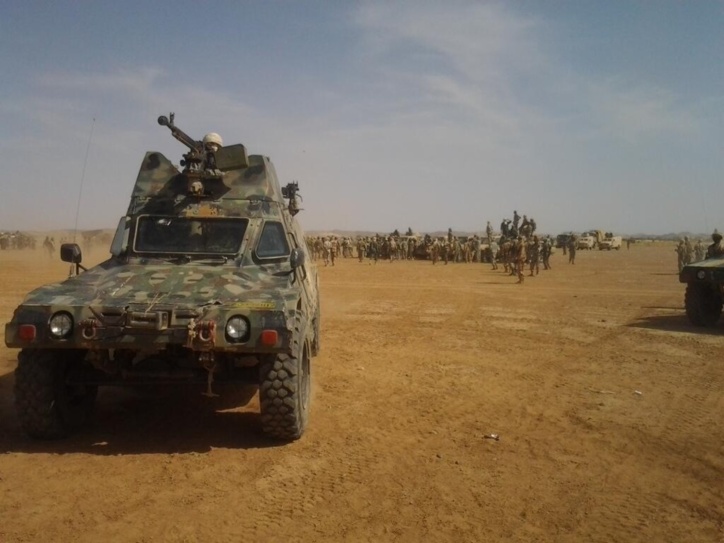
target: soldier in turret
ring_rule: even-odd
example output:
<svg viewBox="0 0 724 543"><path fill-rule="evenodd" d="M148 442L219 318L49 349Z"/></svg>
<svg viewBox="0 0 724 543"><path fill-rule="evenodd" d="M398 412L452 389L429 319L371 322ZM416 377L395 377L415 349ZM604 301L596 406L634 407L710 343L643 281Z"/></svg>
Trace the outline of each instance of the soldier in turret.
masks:
<svg viewBox="0 0 724 543"><path fill-rule="evenodd" d="M215 152L219 150L223 145L223 140L219 134L214 132L210 132L205 135L203 139L204 148L206 151Z"/></svg>
<svg viewBox="0 0 724 543"><path fill-rule="evenodd" d="M706 255L706 259L724 256L724 245L722 245L722 235L715 229L712 236L713 243L708 247Z"/></svg>

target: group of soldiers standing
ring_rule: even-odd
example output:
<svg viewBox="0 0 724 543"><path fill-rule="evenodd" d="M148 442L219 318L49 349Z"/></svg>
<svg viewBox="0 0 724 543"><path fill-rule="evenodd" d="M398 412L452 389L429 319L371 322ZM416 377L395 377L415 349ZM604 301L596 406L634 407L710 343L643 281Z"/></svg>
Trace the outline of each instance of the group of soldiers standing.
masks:
<svg viewBox="0 0 724 543"><path fill-rule="evenodd" d="M420 244L418 240L413 236L388 235L383 237L376 233L374 236L361 236L354 239L350 237L339 237L334 235L310 237L306 240L313 260L323 260L326 266L333 265L337 257L348 258L354 258L355 253L360 262L366 258L372 261L385 260L393 261L398 260L411 260L415 258Z"/></svg>
<svg viewBox="0 0 724 543"><path fill-rule="evenodd" d="M511 275L517 276L519 284L523 284L527 269L529 276L538 275L541 263L545 271L551 269L550 258L553 251L553 242L549 235L541 237L536 234L537 225L534 219L523 215L522 219L515 209L512 219L503 219L500 226L501 230L501 235L498 241L491 241L491 253L496 256L492 259L493 269L498 269L498 262L503 263L503 270ZM486 230L489 237L492 229L489 221Z"/></svg>
<svg viewBox="0 0 724 543"><path fill-rule="evenodd" d="M311 237L306 240L313 260L323 260L326 266L334 266L337 257L348 258L356 258L361 262L368 259L372 264L384 259L390 261L419 259L430 260L434 266L437 262L450 263L489 263L495 271L501 267L505 272L518 277L518 283L523 283L526 270L529 276L538 275L541 265L544 270L551 269L550 258L553 251L553 240L548 236L540 236L536 234L537 225L534 219L519 215L515 210L512 219L504 219L500 226L500 235L496 234L490 222L486 223L485 236L455 236L450 228L446 235L434 237L428 234L421 237L414 235L410 229L405 236L396 232L388 235L360 236L356 238L331 235Z"/></svg>
<svg viewBox="0 0 724 543"><path fill-rule="evenodd" d="M18 231L13 232L0 232L0 250L11 250L34 249L36 248L36 238L27 234Z"/></svg>

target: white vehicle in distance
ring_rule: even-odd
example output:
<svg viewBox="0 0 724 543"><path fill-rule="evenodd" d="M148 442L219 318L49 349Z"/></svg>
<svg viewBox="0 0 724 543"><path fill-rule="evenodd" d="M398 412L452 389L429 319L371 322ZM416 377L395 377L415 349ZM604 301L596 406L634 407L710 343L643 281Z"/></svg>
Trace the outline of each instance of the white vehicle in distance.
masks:
<svg viewBox="0 0 724 543"><path fill-rule="evenodd" d="M615 236L611 233L607 232L603 240L599 244L599 250L609 250L613 249L620 250L622 243L622 236Z"/></svg>

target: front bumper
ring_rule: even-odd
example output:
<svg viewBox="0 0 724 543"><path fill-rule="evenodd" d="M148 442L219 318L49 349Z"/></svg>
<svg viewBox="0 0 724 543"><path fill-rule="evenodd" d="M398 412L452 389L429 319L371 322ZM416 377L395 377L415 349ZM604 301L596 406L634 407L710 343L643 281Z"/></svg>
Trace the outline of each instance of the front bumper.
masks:
<svg viewBox="0 0 724 543"><path fill-rule="evenodd" d="M209 351L243 353L272 353L285 351L291 343L292 328L291 323L295 315L276 310L245 310L210 308L197 309L168 307L155 308L151 311L106 308L102 310L83 307L19 306L12 321L5 326L5 344L12 348L36 348L162 350L171 346L180 346L195 351ZM60 311L68 313L73 319L73 330L64 338L53 337L50 331L49 323L51 316ZM238 340L231 339L225 332L227 321L233 316L241 316L247 321L249 328L248 335Z"/></svg>

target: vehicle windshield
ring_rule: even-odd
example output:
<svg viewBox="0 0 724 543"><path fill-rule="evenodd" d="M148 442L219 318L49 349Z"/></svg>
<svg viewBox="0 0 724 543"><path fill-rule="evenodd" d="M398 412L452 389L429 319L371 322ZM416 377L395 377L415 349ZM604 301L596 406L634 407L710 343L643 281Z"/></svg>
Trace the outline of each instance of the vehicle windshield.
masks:
<svg viewBox="0 0 724 543"><path fill-rule="evenodd" d="M143 216L139 217L134 242L134 249L135 253L190 254L199 254L208 255L221 254L225 255L238 253L248 224L248 219L210 218L187 218L175 217Z"/></svg>

